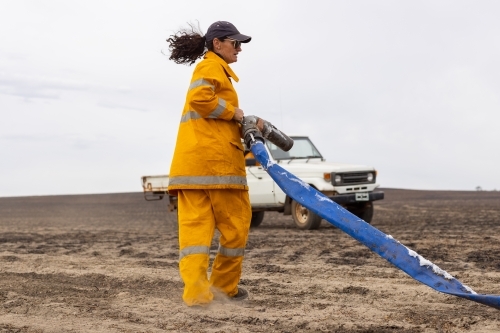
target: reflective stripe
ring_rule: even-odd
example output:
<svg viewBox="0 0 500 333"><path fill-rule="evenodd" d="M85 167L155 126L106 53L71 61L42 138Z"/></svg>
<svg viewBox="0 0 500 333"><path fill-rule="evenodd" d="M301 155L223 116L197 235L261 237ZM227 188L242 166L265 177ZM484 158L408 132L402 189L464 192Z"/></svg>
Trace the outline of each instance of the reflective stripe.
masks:
<svg viewBox="0 0 500 333"><path fill-rule="evenodd" d="M219 244L219 247L218 252L223 255L233 257L244 256L245 248L238 248L234 249L226 248Z"/></svg>
<svg viewBox="0 0 500 333"><path fill-rule="evenodd" d="M226 107L226 102L224 99L220 98L219 99L219 103L215 110L207 117L210 118L217 118L222 114Z"/></svg>
<svg viewBox="0 0 500 333"><path fill-rule="evenodd" d="M203 117L198 113L195 111L189 111L181 117L181 123L186 122L191 119L199 119Z"/></svg>
<svg viewBox="0 0 500 333"><path fill-rule="evenodd" d="M184 257L188 255L195 254L204 254L209 255L209 247L200 245L201 246L189 246L181 250L179 254L179 261Z"/></svg>
<svg viewBox="0 0 500 333"><path fill-rule="evenodd" d="M227 104L225 100L221 98L219 98L219 103L215 110L211 112L209 116L207 118L215 119L219 117L223 112L226 108L226 104ZM187 112L181 117L181 123L186 122L189 120L193 119L194 120L202 118L202 117L198 112L191 110Z"/></svg>
<svg viewBox="0 0 500 333"><path fill-rule="evenodd" d="M195 88L202 86L209 86L213 91L214 89L214 85L211 84L203 78L201 78L191 83L189 87L189 91Z"/></svg>
<svg viewBox="0 0 500 333"><path fill-rule="evenodd" d="M232 184L243 185L247 185L247 180L245 176L176 176L169 179L169 186L174 185L228 185Z"/></svg>

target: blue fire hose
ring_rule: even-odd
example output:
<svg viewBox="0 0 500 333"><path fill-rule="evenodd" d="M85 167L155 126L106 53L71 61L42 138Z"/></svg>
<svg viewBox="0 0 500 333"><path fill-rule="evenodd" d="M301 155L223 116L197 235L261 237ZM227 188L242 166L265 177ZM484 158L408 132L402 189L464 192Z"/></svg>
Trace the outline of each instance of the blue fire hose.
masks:
<svg viewBox="0 0 500 333"><path fill-rule="evenodd" d="M478 294L445 271L408 248L390 236L385 234L340 206L312 187L270 160L263 143L255 140L251 146L251 150L255 157L281 189L291 198L363 244L389 262L409 275L416 280L440 292L460 297L500 309L500 295L494 295Z"/></svg>

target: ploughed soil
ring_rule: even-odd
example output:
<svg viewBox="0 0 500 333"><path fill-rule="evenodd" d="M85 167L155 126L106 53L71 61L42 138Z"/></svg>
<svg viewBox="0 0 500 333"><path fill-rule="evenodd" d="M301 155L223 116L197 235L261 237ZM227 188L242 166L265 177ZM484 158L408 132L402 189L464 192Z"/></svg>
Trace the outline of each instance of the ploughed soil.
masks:
<svg viewBox="0 0 500 333"><path fill-rule="evenodd" d="M221 299L204 308L188 308L181 300L183 284L179 277L177 264L178 254L176 212L168 212L166 200L146 202L141 193L0 198L0 332L332 332L500 332L500 310L441 293L417 282L341 231L323 220L320 230L302 231L294 227L291 217L267 212L263 224L250 232L241 284L250 292L249 300L237 303ZM500 294L500 192L423 191L384 189L385 199L376 203L372 225L425 257L479 293ZM212 253L217 250L218 238L213 241Z"/></svg>

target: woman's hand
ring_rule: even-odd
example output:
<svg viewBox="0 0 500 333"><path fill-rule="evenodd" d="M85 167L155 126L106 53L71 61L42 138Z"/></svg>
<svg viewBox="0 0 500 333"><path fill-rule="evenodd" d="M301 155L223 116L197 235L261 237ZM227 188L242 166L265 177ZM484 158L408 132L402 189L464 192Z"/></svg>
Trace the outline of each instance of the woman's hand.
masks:
<svg viewBox="0 0 500 333"><path fill-rule="evenodd" d="M240 123L242 122L244 115L244 114L243 110L239 109L240 108L235 108L235 113L233 117L233 121L234 120Z"/></svg>

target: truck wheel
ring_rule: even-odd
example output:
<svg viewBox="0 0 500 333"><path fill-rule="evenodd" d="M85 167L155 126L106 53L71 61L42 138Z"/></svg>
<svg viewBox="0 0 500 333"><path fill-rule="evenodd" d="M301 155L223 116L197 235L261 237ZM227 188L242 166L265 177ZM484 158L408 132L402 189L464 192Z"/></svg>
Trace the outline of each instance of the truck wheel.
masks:
<svg viewBox="0 0 500 333"><path fill-rule="evenodd" d="M252 211L251 225L250 223L251 228L253 228L257 227L262 223L265 213L265 211L254 211L253 213Z"/></svg>
<svg viewBox="0 0 500 333"><path fill-rule="evenodd" d="M374 211L373 203L371 202L366 202L366 203L350 206L346 208L350 212L363 220L368 223L371 223L373 217Z"/></svg>
<svg viewBox="0 0 500 333"><path fill-rule="evenodd" d="M292 200L291 207L291 214L296 225L299 229L304 230L313 230L318 229L321 223L322 218L311 211L294 200Z"/></svg>

